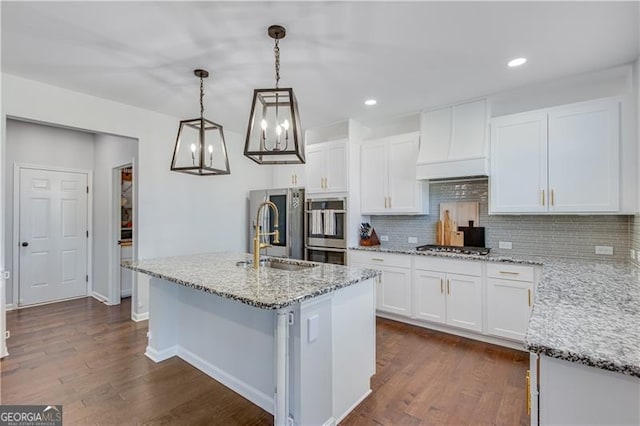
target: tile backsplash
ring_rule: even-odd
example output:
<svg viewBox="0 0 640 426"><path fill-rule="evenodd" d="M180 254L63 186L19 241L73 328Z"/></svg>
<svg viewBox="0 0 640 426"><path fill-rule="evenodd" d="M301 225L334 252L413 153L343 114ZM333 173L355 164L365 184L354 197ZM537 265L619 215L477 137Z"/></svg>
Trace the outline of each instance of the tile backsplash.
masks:
<svg viewBox="0 0 640 426"><path fill-rule="evenodd" d="M610 215L488 215L488 179L430 183L430 215L410 216L371 216L371 222L378 235L388 235L389 241L382 246L408 248L423 244L434 244L436 237L436 223L439 218L439 203L447 201L478 201L480 206L479 226L485 227L486 246L491 248L493 253L508 255L549 255L563 257L610 260L627 260L629 256L629 247L635 245L636 250L640 250L640 216ZM595 245L613 247L614 256L595 255ZM499 241L512 242L512 249L498 249ZM408 237L417 237L418 243L407 243Z"/></svg>

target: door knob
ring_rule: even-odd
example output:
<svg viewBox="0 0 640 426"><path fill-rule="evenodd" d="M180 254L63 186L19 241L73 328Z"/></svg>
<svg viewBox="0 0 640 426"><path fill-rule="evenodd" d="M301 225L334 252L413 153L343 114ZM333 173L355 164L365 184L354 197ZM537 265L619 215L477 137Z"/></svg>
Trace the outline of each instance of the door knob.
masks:
<svg viewBox="0 0 640 426"><path fill-rule="evenodd" d="M22 244L20 244L24 247L26 247L30 244L27 242L22 242Z"/></svg>

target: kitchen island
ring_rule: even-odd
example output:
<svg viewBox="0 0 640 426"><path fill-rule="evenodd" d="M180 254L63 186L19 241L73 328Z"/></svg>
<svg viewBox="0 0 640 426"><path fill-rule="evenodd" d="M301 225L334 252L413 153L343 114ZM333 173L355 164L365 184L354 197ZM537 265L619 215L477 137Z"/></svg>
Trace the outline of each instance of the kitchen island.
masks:
<svg viewBox="0 0 640 426"><path fill-rule="evenodd" d="M274 415L275 424L332 424L343 418L370 393L370 378L375 372L375 281L381 273L374 270L272 258L257 270L252 267L249 254L215 253L137 261L123 266L151 276L149 324L149 342L145 354L156 363L176 355Z"/></svg>

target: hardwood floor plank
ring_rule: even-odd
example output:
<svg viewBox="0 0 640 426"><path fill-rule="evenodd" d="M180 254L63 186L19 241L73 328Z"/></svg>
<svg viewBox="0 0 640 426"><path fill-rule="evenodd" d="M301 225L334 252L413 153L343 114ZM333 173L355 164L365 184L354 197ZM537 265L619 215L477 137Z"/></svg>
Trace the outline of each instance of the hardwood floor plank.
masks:
<svg viewBox="0 0 640 426"><path fill-rule="evenodd" d="M89 297L9 312L7 324L12 336L8 341L10 356L1 361L0 400L3 404L63 404L64 424L73 425L103 424L108 425L268 425L274 423L271 415L180 359L174 357L157 364L145 357L147 323L130 321L130 298L118 306L107 306ZM525 353L383 319L377 319L377 374L371 379L372 394L343 421L343 425L420 425L461 424L529 425L526 413L524 375L529 356Z"/></svg>

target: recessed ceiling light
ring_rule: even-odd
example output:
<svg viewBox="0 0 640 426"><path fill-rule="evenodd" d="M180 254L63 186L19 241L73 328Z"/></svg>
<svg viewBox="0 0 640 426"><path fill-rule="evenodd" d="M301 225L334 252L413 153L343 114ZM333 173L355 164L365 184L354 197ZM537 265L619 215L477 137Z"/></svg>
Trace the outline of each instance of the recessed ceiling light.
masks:
<svg viewBox="0 0 640 426"><path fill-rule="evenodd" d="M520 58L516 58L510 61L509 61L507 65L510 67L517 67L522 65L527 62L527 59L522 57Z"/></svg>
<svg viewBox="0 0 640 426"><path fill-rule="evenodd" d="M372 106L377 104L377 100L373 99L369 99L364 102L366 106Z"/></svg>

